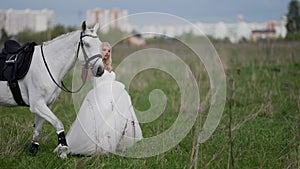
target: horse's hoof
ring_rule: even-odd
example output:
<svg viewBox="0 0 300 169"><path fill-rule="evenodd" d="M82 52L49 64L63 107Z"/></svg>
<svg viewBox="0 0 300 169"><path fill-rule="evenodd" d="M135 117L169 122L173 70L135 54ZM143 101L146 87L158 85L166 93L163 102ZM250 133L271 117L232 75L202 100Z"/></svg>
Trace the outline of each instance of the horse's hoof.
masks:
<svg viewBox="0 0 300 169"><path fill-rule="evenodd" d="M67 158L67 154L69 153L69 149L67 144L65 136L64 131L63 131L59 133L58 136L58 145L53 152L57 152L59 157L62 158Z"/></svg>
<svg viewBox="0 0 300 169"><path fill-rule="evenodd" d="M66 158L67 158L67 154L69 153L69 149L68 146L64 146L60 144L54 149L54 151L52 152L57 153L58 153L58 156L63 159Z"/></svg>
<svg viewBox="0 0 300 169"><path fill-rule="evenodd" d="M32 155L36 155L38 151L39 145L39 143L34 141L33 140L29 148L29 153Z"/></svg>
<svg viewBox="0 0 300 169"><path fill-rule="evenodd" d="M63 159L66 159L67 157L67 152L61 152L63 153L59 154L59 157Z"/></svg>

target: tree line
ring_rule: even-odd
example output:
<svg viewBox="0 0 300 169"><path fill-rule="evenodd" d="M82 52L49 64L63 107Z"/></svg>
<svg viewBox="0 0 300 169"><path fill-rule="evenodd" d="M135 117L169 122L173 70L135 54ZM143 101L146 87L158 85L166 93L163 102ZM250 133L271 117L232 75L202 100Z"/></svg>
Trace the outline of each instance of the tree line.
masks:
<svg viewBox="0 0 300 169"><path fill-rule="evenodd" d="M32 41L33 41L39 44L46 41L50 40L60 35L64 34L68 32L74 31L77 28L73 27L65 27L62 25L56 25L55 27L47 30L46 31L36 32L29 29L25 29L25 30L21 32L16 35L10 35L10 36L6 33L4 29L1 29L1 35L0 44L4 44L2 43L9 39L14 39L21 43Z"/></svg>

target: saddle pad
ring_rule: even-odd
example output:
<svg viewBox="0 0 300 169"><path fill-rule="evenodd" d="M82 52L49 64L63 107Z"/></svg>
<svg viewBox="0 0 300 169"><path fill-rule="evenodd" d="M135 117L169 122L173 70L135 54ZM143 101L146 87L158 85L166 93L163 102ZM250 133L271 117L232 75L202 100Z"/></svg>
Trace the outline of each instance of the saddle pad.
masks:
<svg viewBox="0 0 300 169"><path fill-rule="evenodd" d="M11 44L11 40L7 41L8 45L3 48L1 53L0 54L0 81L4 81L19 80L25 77L30 67L34 50L34 48L37 44L34 42L28 42L21 46L16 46L12 47L8 44ZM12 56L17 58L14 63L7 64L6 61L13 57ZM13 51L18 53L12 54L8 52L12 52ZM17 48L22 50L17 51L16 47Z"/></svg>

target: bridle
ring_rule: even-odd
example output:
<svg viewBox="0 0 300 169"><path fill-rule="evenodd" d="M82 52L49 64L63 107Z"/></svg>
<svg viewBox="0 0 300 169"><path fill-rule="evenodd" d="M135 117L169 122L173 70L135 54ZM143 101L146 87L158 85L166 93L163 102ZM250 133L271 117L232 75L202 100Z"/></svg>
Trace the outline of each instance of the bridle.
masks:
<svg viewBox="0 0 300 169"><path fill-rule="evenodd" d="M90 34L83 35L83 32L81 32L80 41L78 44L76 55L76 58L78 58L78 56L80 48L81 47L84 57L85 62L85 66L86 70L88 67L88 63L93 60L96 59L97 59L94 63L93 65L94 67L94 65L97 61L99 59L102 58L101 54L97 54L89 58L87 55L85 50L83 46L84 45L82 40L85 36L86 37L98 38L98 36L94 35L88 35Z"/></svg>
<svg viewBox="0 0 300 169"><path fill-rule="evenodd" d="M99 59L102 58L101 54L97 54L92 56L89 58L85 50L83 40L81 40L85 37L99 38L95 35L84 34L83 31L80 34L80 40L77 47L76 55L76 59L77 61L80 49L81 48L84 57L85 63L85 67L83 68L88 69L89 67L89 62L95 59L97 59L92 66L94 66ZM43 61L48 72L52 80L56 85L58 87L62 90L66 92L72 93L76 93L80 91L81 89L85 84L87 76L88 71L85 71L85 74L84 79L82 84L78 89L73 91L69 89L64 85L63 81L61 81L61 85L58 84L51 73L51 72L47 63L45 59L44 53L43 50L43 43L41 46L41 52L43 60Z"/></svg>

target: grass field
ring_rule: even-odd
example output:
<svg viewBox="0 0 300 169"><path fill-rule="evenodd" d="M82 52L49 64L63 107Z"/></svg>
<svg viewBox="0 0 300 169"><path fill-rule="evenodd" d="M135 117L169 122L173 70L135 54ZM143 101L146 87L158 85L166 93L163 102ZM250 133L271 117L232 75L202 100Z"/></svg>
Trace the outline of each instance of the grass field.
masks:
<svg viewBox="0 0 300 169"><path fill-rule="evenodd" d="M202 144L197 143L198 136L207 114L207 106L203 108L196 121L195 125L185 138L177 146L166 152L153 157L137 159L121 157L116 155L83 157L71 156L67 159L60 159L52 152L57 143L57 137L53 128L49 123L45 123L39 151L36 156L30 156L27 150L32 136L34 115L29 112L28 108L19 107L15 108L0 107L0 168L222 168L292 168L300 168L300 48L300 43L293 42L268 42L270 43L244 44L228 44L218 43L214 44L224 65L227 81L227 100L223 115L218 127L210 139ZM176 119L180 106L180 94L175 80L167 74L158 70L149 70L140 73L134 78L129 88L130 93L134 107L140 110L147 110L150 105L148 98L150 91L157 88L163 90L168 99L167 106L163 114L152 123L140 124L145 138L154 136L168 129ZM209 79L203 66L195 61L196 57L189 49L177 43L160 44L149 45L142 47L134 47L123 44L118 45L113 48L114 66L118 66L122 59L135 51L148 47L165 49L179 56L190 66L198 82L202 101L209 91ZM52 109L64 124L67 132L76 116L73 105L71 94L62 92ZM65 80L71 87L71 74Z"/></svg>

